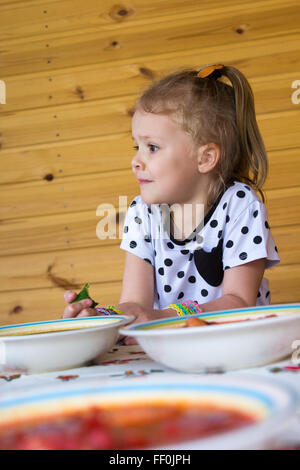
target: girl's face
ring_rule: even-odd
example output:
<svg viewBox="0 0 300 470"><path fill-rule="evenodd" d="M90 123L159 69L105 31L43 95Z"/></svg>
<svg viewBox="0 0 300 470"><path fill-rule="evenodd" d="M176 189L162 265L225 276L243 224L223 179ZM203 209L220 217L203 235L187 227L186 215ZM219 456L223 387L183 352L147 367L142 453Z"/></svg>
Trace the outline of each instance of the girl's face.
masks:
<svg viewBox="0 0 300 470"><path fill-rule="evenodd" d="M136 146L137 153L132 160L132 166L133 172L140 184L141 197L146 204L160 204L187 203L193 201L196 197L200 176L197 159L197 149L191 137L181 129L178 123L170 116L147 113L142 110L137 110L133 116L132 125L132 133ZM139 180L151 180L147 184Z"/></svg>

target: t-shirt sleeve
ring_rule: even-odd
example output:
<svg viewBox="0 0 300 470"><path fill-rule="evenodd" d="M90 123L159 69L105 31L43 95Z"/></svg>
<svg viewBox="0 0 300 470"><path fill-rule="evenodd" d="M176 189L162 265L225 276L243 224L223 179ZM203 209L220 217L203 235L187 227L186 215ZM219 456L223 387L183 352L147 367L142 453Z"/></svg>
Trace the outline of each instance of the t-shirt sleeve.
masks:
<svg viewBox="0 0 300 470"><path fill-rule="evenodd" d="M128 251L143 259L154 266L154 251L152 245L150 229L150 220L148 211L148 207L137 195L130 204L125 217L122 239L120 246L121 249Z"/></svg>
<svg viewBox="0 0 300 470"><path fill-rule="evenodd" d="M232 226L228 225L228 229L225 230L223 242L223 269L240 265L262 258L266 258L265 269L270 268L276 265L281 261L269 226L267 210L263 202L256 200L251 203L238 217L234 222Z"/></svg>

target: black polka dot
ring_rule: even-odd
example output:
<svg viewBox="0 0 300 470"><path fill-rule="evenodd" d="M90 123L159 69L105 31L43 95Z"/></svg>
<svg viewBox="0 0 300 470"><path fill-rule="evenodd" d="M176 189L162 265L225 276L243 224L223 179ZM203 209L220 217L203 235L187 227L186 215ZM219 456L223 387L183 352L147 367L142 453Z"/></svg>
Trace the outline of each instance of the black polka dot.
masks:
<svg viewBox="0 0 300 470"><path fill-rule="evenodd" d="M278 252L277 246L274 246L275 251Z"/></svg>
<svg viewBox="0 0 300 470"><path fill-rule="evenodd" d="M136 248L137 244L135 241L131 241L129 245L131 249L132 248Z"/></svg>
<svg viewBox="0 0 300 470"><path fill-rule="evenodd" d="M178 277L180 278L184 277L184 271L179 271L177 274Z"/></svg>
<svg viewBox="0 0 300 470"><path fill-rule="evenodd" d="M196 280L195 276L190 276L188 279L189 282L191 283L195 283L196 281Z"/></svg>
<svg viewBox="0 0 300 470"><path fill-rule="evenodd" d="M134 220L137 224L141 224L142 223L142 219L137 216L134 218Z"/></svg>
<svg viewBox="0 0 300 470"><path fill-rule="evenodd" d="M143 259L152 265L151 260L147 258L145 258Z"/></svg>
<svg viewBox="0 0 300 470"><path fill-rule="evenodd" d="M206 297L208 295L208 291L206 289L202 289L201 291L201 295L204 297Z"/></svg>
<svg viewBox="0 0 300 470"><path fill-rule="evenodd" d="M203 241L203 237L200 235L197 236L197 241L198 243L202 243Z"/></svg>
<svg viewBox="0 0 300 470"><path fill-rule="evenodd" d="M184 297L184 293L182 292L181 291L177 298L178 299L180 299Z"/></svg>
<svg viewBox="0 0 300 470"><path fill-rule="evenodd" d="M247 254L246 252L242 252L241 254L240 252L239 258L242 260L246 260L248 255Z"/></svg>
<svg viewBox="0 0 300 470"><path fill-rule="evenodd" d="M151 208L148 208L148 213L151 214L152 214Z"/></svg>
<svg viewBox="0 0 300 470"><path fill-rule="evenodd" d="M210 224L211 227L214 228L218 225L218 221L214 219L214 220L211 221Z"/></svg>
<svg viewBox="0 0 300 470"><path fill-rule="evenodd" d="M255 236L253 240L254 243L256 244L260 244L262 241L262 237L258 236Z"/></svg>
<svg viewBox="0 0 300 470"><path fill-rule="evenodd" d="M234 241L230 240L226 243L226 247L229 248L231 248L233 246L233 242Z"/></svg>
<svg viewBox="0 0 300 470"><path fill-rule="evenodd" d="M242 227L241 231L243 234L247 234L249 232L249 228L247 226L243 226L245 227Z"/></svg>
<svg viewBox="0 0 300 470"><path fill-rule="evenodd" d="M189 254L189 250L181 250L181 253L185 255L185 254Z"/></svg>
<svg viewBox="0 0 300 470"><path fill-rule="evenodd" d="M259 291L257 297L257 298L261 297L261 293Z"/></svg>
<svg viewBox="0 0 300 470"><path fill-rule="evenodd" d="M225 266L224 270L230 269L230 266Z"/></svg>
<svg viewBox="0 0 300 470"><path fill-rule="evenodd" d="M150 241L151 243L151 237L147 235L144 237L144 240L149 243Z"/></svg>
<svg viewBox="0 0 300 470"><path fill-rule="evenodd" d="M174 249L174 247L173 243L169 242L168 241L167 245L170 249Z"/></svg>
<svg viewBox="0 0 300 470"><path fill-rule="evenodd" d="M136 205L137 204L135 200L131 202L133 203L130 204L130 207L132 207Z"/></svg>
<svg viewBox="0 0 300 470"><path fill-rule="evenodd" d="M221 229L218 233L218 238L221 238L222 236L222 231Z"/></svg>
<svg viewBox="0 0 300 470"><path fill-rule="evenodd" d="M157 294L158 299L159 301L160 297L158 293Z"/></svg>
<svg viewBox="0 0 300 470"><path fill-rule="evenodd" d="M269 297L270 293L270 291L267 291L266 296L266 298Z"/></svg>
<svg viewBox="0 0 300 470"><path fill-rule="evenodd" d="M242 198L244 198L246 194L245 193L245 192L241 190L236 193L237 197Z"/></svg>
<svg viewBox="0 0 300 470"><path fill-rule="evenodd" d="M243 186L249 191L251 191L250 187L248 186Z"/></svg>
<svg viewBox="0 0 300 470"><path fill-rule="evenodd" d="M154 255L156 258L157 254L156 250L154 250L154 251Z"/></svg>
<svg viewBox="0 0 300 470"><path fill-rule="evenodd" d="M173 263L174 262L170 259L168 258L164 260L164 264L167 266L171 266Z"/></svg>
<svg viewBox="0 0 300 470"><path fill-rule="evenodd" d="M268 229L270 229L270 227L267 220L266 222L265 220L265 227Z"/></svg>
<svg viewBox="0 0 300 470"><path fill-rule="evenodd" d="M191 253L189 257L189 261L191 261L193 258L193 253Z"/></svg>
<svg viewBox="0 0 300 470"><path fill-rule="evenodd" d="M255 210L253 213L253 217L256 218L258 214L258 210Z"/></svg>
<svg viewBox="0 0 300 470"><path fill-rule="evenodd" d="M164 286L164 291L166 292L170 292L172 290L171 286L167 285Z"/></svg>
<svg viewBox="0 0 300 470"><path fill-rule="evenodd" d="M124 229L124 233L128 233L128 226L125 226Z"/></svg>
<svg viewBox="0 0 300 470"><path fill-rule="evenodd" d="M158 269L158 273L161 275L164 275L164 268L162 267Z"/></svg>
<svg viewBox="0 0 300 470"><path fill-rule="evenodd" d="M225 202L223 206L223 210L225 210L227 206L227 202Z"/></svg>
<svg viewBox="0 0 300 470"><path fill-rule="evenodd" d="M230 220L230 218L227 214L226 218L226 222L227 224Z"/></svg>

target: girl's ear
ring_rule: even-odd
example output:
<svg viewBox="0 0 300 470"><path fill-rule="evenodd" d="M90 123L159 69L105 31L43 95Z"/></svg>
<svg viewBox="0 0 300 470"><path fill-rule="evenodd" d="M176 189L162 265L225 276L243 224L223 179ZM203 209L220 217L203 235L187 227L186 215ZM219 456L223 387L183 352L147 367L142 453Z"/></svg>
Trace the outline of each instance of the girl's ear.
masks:
<svg viewBox="0 0 300 470"><path fill-rule="evenodd" d="M199 147L198 152L198 169L200 173L207 173L213 170L217 164L219 160L220 156L220 148L217 144L213 143L210 143Z"/></svg>

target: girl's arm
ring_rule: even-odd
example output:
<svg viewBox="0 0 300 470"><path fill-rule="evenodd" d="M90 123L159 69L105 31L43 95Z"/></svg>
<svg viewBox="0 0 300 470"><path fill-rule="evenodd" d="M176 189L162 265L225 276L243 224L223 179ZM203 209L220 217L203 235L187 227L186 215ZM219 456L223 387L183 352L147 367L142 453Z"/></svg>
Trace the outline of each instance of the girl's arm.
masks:
<svg viewBox="0 0 300 470"><path fill-rule="evenodd" d="M151 264L139 257L129 252L126 252L122 289L120 300L119 304L114 307L121 310L123 314L132 314L136 316L136 322L144 322L158 319L164 317L172 317L176 316L176 312L172 309L160 310L153 309L154 297L154 288L155 278L154 269Z"/></svg>
<svg viewBox="0 0 300 470"><path fill-rule="evenodd" d="M206 312L255 306L258 292L265 269L265 257L251 262L225 270L224 273L222 297L212 301L200 305Z"/></svg>
<svg viewBox="0 0 300 470"><path fill-rule="evenodd" d="M121 304L126 303L134 303L147 308L153 308L154 298L154 269L151 264L139 257L129 252L126 252L125 264L124 268L123 277L122 289L119 306L121 309Z"/></svg>

